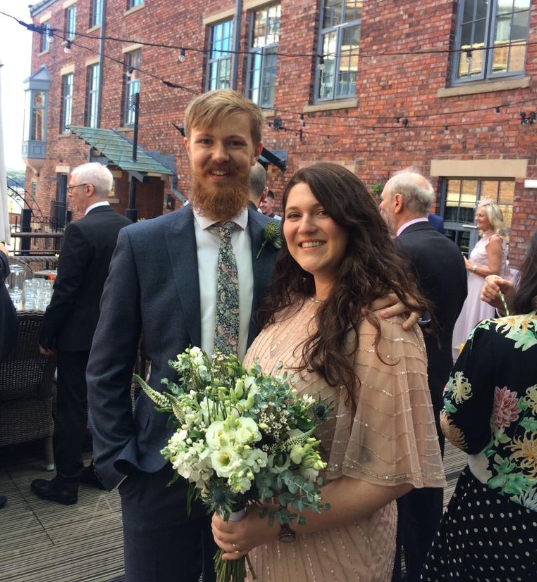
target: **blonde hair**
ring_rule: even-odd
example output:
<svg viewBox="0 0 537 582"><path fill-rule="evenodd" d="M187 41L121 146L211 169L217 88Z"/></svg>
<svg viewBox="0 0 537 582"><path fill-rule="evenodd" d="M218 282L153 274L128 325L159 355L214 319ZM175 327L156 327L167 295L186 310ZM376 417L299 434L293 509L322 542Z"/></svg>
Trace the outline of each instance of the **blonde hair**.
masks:
<svg viewBox="0 0 537 582"><path fill-rule="evenodd" d="M250 120L251 130L251 137L256 147L262 140L262 128L264 121L262 113L259 107L236 91L229 89L221 89L204 93L189 104L185 112L184 127L186 137L190 138L192 128L197 127L208 127L220 122L225 118L232 115L243 113L247 114Z"/></svg>
<svg viewBox="0 0 537 582"><path fill-rule="evenodd" d="M487 216L488 220L491 225L494 234L498 235L505 236L506 232L506 226L504 221L503 214L498 204L489 201L485 201L478 205L478 209L483 209Z"/></svg>

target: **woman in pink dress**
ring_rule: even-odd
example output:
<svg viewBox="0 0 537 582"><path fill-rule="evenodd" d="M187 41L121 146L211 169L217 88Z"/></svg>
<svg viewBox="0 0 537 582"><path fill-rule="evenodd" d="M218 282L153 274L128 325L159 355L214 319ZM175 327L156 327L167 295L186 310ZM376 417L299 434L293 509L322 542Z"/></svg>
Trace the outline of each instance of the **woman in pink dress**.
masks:
<svg viewBox="0 0 537 582"><path fill-rule="evenodd" d="M501 209L489 199L483 199L478 206L475 218L477 226L482 236L472 251L469 259L465 259L465 263L468 274L468 294L462 310L456 322L453 334L453 357L454 361L458 358L461 346L465 343L470 333L480 321L495 317L495 309L480 299L481 292L487 276L492 275L504 276L506 269L506 259L507 253L504 239L505 231L505 226Z"/></svg>
<svg viewBox="0 0 537 582"><path fill-rule="evenodd" d="M394 564L397 509L395 500L415 487L445 487L445 482L426 374L426 356L422 333L417 326L405 332L401 315L381 321L367 307L390 290L409 307L407 296L414 296L422 309L425 305L403 260L396 255L386 225L363 183L352 173L336 164L320 163L298 171L283 193L283 232L285 240L272 285L262 311L263 329L245 356L246 367L256 359L265 372L292 373L297 391L334 405L332 417L316 432L327 467L321 494L330 509L319 514L305 512L306 526L293 522L292 530L271 526L253 510L240 522L226 522L214 515L213 532L217 544L226 551L224 559L235 559L249 553L259 582L357 582L389 582Z"/></svg>

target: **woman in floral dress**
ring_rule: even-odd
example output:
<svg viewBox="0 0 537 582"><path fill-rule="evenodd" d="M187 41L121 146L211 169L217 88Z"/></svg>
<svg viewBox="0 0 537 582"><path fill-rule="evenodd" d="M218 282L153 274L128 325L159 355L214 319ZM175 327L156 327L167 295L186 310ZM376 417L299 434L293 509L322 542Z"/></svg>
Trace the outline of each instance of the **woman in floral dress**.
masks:
<svg viewBox="0 0 537 582"><path fill-rule="evenodd" d="M321 491L322 499L331 508L318 514L305 511L306 525L293 522L291 532L260 518L255 510L240 522L225 522L215 514L212 523L216 543L226 552L223 559L235 559L249 552L259 582L390 582L395 552L397 509L395 499L416 487L444 487L445 481L427 381L425 348L420 328L405 330L400 316L379 320L367 307L390 289L408 306L407 293L418 296L405 262L396 255L385 223L376 204L361 181L346 168L323 162L303 169L293 176L283 196L283 231L285 240L263 311L265 326L246 354L245 365L249 366L255 358L265 372L281 375L284 371L295 374L293 381L298 392L335 405L332 416L316 433L327 466Z"/></svg>
<svg viewBox="0 0 537 582"><path fill-rule="evenodd" d="M537 579L537 279L537 232L533 237L521 271L518 287L512 305L514 315L482 322L475 328L455 366L444 396L445 407L441 416L442 431L456 447L468 453L468 465L461 474L422 573L422 580L434 582L445 580L508 582L514 581L533 582Z"/></svg>

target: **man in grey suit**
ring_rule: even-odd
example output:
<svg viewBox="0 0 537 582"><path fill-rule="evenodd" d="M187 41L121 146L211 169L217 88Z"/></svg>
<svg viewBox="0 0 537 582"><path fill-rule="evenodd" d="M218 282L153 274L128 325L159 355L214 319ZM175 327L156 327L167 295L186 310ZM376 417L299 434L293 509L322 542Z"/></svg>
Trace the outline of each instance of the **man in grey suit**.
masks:
<svg viewBox="0 0 537 582"><path fill-rule="evenodd" d="M101 315L95 336L87 372L91 424L94 440L95 468L108 490L119 486L122 504L125 550L126 582L197 582L203 569L204 582L214 581L213 556L216 550L205 509L195 502L189 516L186 509L187 483L182 479L167 487L174 471L160 453L173 431L167 424L167 415L156 411L151 401L142 392L132 415L130 393L131 379L141 332L144 336L144 351L152 363L149 384L159 391L162 378L177 379L168 362L191 345L200 347L209 353L213 352L220 238L217 222L234 221L231 242L237 263L239 290L239 320L238 354L241 359L258 331L253 315L258 308L272 273L277 250L269 243L255 259L264 241L263 230L270 220L249 207L249 172L262 151L261 134L263 118L258 107L234 91L220 90L203 94L190 104L185 115L185 144L190 160L192 175L192 191L189 205L169 214L129 226L120 233L101 303Z"/></svg>

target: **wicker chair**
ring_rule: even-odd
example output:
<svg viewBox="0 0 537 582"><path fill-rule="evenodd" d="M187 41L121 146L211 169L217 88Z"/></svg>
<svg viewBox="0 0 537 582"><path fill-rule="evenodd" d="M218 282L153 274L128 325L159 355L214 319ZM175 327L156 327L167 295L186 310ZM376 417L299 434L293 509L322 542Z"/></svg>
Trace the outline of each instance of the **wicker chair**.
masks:
<svg viewBox="0 0 537 582"><path fill-rule="evenodd" d="M0 364L0 447L44 438L47 470L54 470L54 463L52 444L52 437L54 428L53 415L53 382L56 363L54 357L46 357L39 354L38 341L43 319L43 313L27 311L18 313L19 327L19 334L16 347L7 360Z"/></svg>

